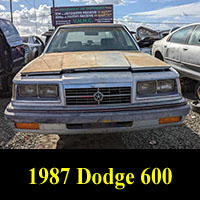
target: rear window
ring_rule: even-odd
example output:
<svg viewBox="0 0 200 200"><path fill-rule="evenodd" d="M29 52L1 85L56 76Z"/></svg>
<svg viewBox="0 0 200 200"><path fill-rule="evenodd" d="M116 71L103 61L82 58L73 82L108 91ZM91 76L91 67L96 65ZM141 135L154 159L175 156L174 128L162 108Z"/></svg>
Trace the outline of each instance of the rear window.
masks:
<svg viewBox="0 0 200 200"><path fill-rule="evenodd" d="M22 40L21 39L17 30L13 24L11 24L11 22L7 20L0 20L0 28L4 35L8 43L11 47L17 46L23 44Z"/></svg>

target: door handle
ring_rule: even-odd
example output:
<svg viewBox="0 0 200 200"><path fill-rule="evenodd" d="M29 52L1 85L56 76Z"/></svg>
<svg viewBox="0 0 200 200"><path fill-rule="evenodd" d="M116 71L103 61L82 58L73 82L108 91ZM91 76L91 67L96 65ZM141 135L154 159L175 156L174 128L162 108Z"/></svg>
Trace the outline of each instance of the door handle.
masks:
<svg viewBox="0 0 200 200"><path fill-rule="evenodd" d="M167 48L167 45L164 45L164 48Z"/></svg>
<svg viewBox="0 0 200 200"><path fill-rule="evenodd" d="M183 50L187 51L188 49L188 47L183 47Z"/></svg>

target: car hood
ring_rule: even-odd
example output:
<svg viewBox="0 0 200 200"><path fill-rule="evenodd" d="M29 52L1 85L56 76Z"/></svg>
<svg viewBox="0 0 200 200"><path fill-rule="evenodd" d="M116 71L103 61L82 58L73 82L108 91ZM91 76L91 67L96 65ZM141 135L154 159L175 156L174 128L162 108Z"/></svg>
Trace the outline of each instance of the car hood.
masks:
<svg viewBox="0 0 200 200"><path fill-rule="evenodd" d="M56 53L52 53L44 54L33 61L26 66L21 72L22 74L37 73L55 72L59 72L63 70L78 69L91 69L91 68L95 69L99 68L103 69L116 68L114 69L129 68L134 68L132 69L141 68L145 68L149 67L151 68L160 67L169 68L169 65L147 54L139 52L124 52L116 51L118 52L109 51L103 52L78 52Z"/></svg>

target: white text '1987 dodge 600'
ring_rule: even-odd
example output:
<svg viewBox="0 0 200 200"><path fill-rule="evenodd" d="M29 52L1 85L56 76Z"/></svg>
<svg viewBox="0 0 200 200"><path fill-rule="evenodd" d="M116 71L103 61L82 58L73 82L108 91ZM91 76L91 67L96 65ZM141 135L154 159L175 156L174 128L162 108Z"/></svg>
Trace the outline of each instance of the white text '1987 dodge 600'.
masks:
<svg viewBox="0 0 200 200"><path fill-rule="evenodd" d="M42 55L23 68L16 76L13 81L13 94L11 102L7 107L5 111L5 116L7 120L11 121L15 130L21 132L69 134L119 132L141 129L155 128L165 126L181 124L185 117L189 111L189 106L182 96L180 87L179 76L175 70L163 62L146 54L140 52L138 47L134 39L125 26L114 24L83 24L81 25L70 25L62 26L57 29Z"/></svg>

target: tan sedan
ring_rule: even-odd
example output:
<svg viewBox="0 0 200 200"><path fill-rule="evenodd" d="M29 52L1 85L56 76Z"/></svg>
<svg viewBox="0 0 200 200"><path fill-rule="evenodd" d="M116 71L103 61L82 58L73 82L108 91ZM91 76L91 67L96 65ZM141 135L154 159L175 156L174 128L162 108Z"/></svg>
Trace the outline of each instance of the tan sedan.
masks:
<svg viewBox="0 0 200 200"><path fill-rule="evenodd" d="M185 117L189 111L189 107L185 100L181 94L179 76L175 70L163 62L149 55L140 52L140 50L134 39L125 26L117 24L83 24L81 25L74 25L62 26L57 29L45 50L43 55L34 60L18 73L14 80L13 97L11 102L5 110L5 118L12 122L14 130L21 132L69 134L74 134L122 132L141 129L157 128L165 126L181 124Z"/></svg>

